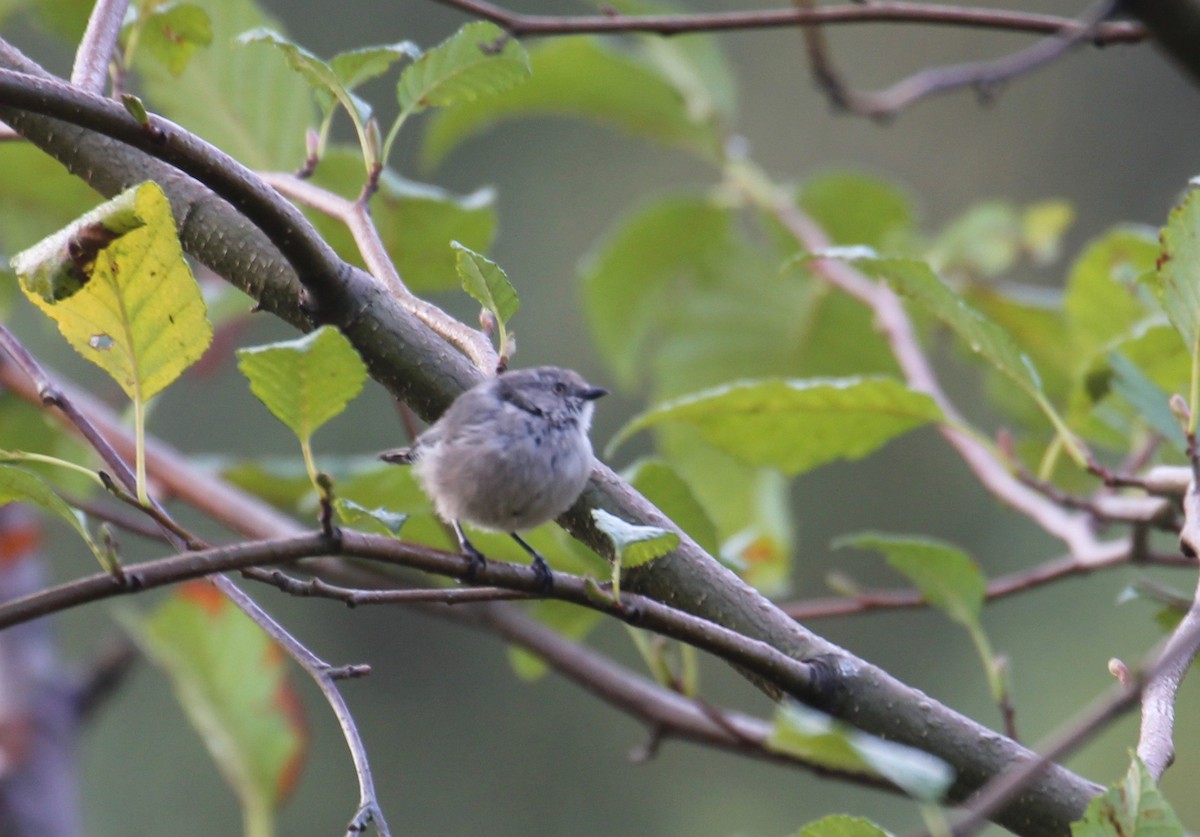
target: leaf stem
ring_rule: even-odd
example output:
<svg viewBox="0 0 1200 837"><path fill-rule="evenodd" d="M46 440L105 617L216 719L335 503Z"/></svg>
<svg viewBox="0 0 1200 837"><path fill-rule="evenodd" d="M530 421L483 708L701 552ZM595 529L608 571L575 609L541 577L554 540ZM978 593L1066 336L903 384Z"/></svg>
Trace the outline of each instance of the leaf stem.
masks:
<svg viewBox="0 0 1200 837"><path fill-rule="evenodd" d="M63 468L77 472L86 476L101 486L105 485L103 481L95 470L52 456L16 450L10 450L0 449L0 460L35 462Z"/></svg>
<svg viewBox="0 0 1200 837"><path fill-rule="evenodd" d="M140 397L134 399L136 446L136 482L137 498L140 504L146 507L151 506L147 488L145 443L145 400Z"/></svg>

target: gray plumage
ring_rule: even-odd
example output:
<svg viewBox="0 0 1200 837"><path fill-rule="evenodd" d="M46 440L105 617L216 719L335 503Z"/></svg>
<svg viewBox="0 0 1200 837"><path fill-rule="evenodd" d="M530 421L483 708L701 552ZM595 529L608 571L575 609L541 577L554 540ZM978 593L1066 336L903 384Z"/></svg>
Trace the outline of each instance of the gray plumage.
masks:
<svg viewBox="0 0 1200 837"><path fill-rule="evenodd" d="M589 478L593 456L588 436L595 399L605 394L605 390L590 386L578 373L552 366L510 371L479 384L458 397L443 415L417 438L412 448L388 452L380 456L387 461L413 465L417 478L432 501L439 516L450 522L464 521L483 529L511 533L536 527L559 516L575 502ZM465 553L481 559L458 528ZM541 575L540 557L518 537L518 541L534 556L534 566ZM543 581L549 582L548 568Z"/></svg>

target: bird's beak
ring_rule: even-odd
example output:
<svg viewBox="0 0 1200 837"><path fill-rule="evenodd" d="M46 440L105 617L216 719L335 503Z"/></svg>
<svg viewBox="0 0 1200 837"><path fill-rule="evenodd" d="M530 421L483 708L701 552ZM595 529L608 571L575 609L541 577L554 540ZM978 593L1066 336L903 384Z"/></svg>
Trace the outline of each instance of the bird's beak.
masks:
<svg viewBox="0 0 1200 837"><path fill-rule="evenodd" d="M590 387L583 390L579 393L579 397L587 401L595 400L609 393L608 390L600 387Z"/></svg>

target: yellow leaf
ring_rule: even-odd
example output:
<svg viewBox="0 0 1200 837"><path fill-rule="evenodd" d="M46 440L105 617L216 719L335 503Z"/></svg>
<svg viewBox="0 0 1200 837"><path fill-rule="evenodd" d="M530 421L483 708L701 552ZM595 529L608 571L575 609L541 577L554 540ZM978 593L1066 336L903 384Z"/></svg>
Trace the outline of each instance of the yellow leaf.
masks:
<svg viewBox="0 0 1200 837"><path fill-rule="evenodd" d="M207 349L213 335L203 298L182 252L170 206L159 185L148 181L126 192L12 260L25 295L56 322L62 335L79 353L108 372L134 402L142 403L168 386Z"/></svg>

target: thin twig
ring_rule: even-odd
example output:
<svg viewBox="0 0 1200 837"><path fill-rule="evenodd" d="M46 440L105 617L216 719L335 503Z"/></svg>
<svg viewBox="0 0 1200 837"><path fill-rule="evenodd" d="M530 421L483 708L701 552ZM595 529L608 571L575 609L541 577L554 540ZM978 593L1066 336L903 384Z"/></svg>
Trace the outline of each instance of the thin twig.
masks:
<svg viewBox="0 0 1200 837"><path fill-rule="evenodd" d="M132 582L124 585L105 572L81 578L0 605L0 629L87 603L230 570L289 562L305 557L335 554L375 560L458 579L470 576L483 584L537 595L543 588L540 577L529 566L490 561L482 568L475 568L469 557L356 531L344 531L336 542L319 533L237 544L182 554L126 566L126 575ZM709 621L636 594L624 593L619 601L598 587L593 580L556 571L552 597L593 609L636 627L641 627L692 644L770 680L800 698L819 685L814 665L795 659L767 645Z"/></svg>
<svg viewBox="0 0 1200 837"><path fill-rule="evenodd" d="M316 576L305 580L293 577L280 570L264 570L257 568L247 568L242 571L242 576L271 585L291 596L325 598L341 602L352 608L363 605L422 603L455 604L532 599L536 597L528 593L493 587L463 587L399 589L357 589L329 583Z"/></svg>
<svg viewBox="0 0 1200 837"><path fill-rule="evenodd" d="M865 4L820 7L811 9L781 9L677 15L633 15L613 14L582 16L531 15L518 14L484 0L435 0L442 4L495 23L517 37L594 33L641 32L669 35L707 31L725 31L817 25L883 23L943 25L1040 34L1054 34L1079 25L1070 18L994 9L978 9L938 4L875 1ZM1103 26L1091 36L1098 45L1141 42L1146 36L1143 26L1115 21Z"/></svg>
<svg viewBox="0 0 1200 837"><path fill-rule="evenodd" d="M1027 48L995 60L927 68L895 83L883 90L872 92L853 91L844 88L833 75L825 87L837 93L832 97L835 104L853 113L881 118L891 117L919 100L931 95L965 87L975 87L982 99L990 99L1002 83L1035 70L1057 59L1074 47L1093 38L1104 20L1112 11L1114 0L1101 0L1079 19L1064 25L1059 31Z"/></svg>
<svg viewBox="0 0 1200 837"><path fill-rule="evenodd" d="M350 753L359 784L359 806L347 827L347 835L358 835L373 822L380 837L389 837L390 831L378 801L369 760L355 721L335 680L366 673L361 667L335 668L318 657L294 637L228 578L218 575L213 579L226 596L270 635L314 680L335 715Z"/></svg>
<svg viewBox="0 0 1200 837"><path fill-rule="evenodd" d="M97 0L93 8L84 34L78 46L70 80L72 84L90 93L102 94L108 79L108 68L118 45L121 30L129 0Z"/></svg>
<svg viewBox="0 0 1200 837"><path fill-rule="evenodd" d="M1200 583L1198 583L1191 605L1167 641L1163 654L1172 662L1161 666L1147 682L1142 697L1142 714L1137 754L1145 764L1150 775L1157 781L1174 760L1175 753L1173 738L1176 694L1200 648ZM1181 536L1181 543L1188 545L1193 555L1200 542L1200 497L1194 485L1184 497L1185 522Z"/></svg>
<svg viewBox="0 0 1200 837"><path fill-rule="evenodd" d="M1047 561L1027 569L996 577L987 583L985 601L992 601L1028 591L1059 580L1125 565L1132 561L1130 553L1113 551L1100 560L1082 562L1069 555ZM804 623L823 618L852 615L870 611L921 608L928 604L922 593L914 589L898 590L872 590L858 592L850 596L799 601L780 605L782 609L795 619ZM1147 555L1139 562L1154 565L1195 569L1196 562L1176 553Z"/></svg>

